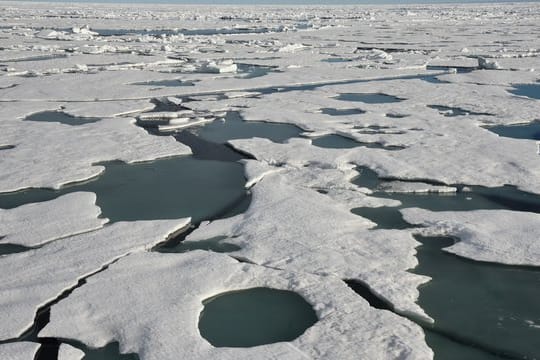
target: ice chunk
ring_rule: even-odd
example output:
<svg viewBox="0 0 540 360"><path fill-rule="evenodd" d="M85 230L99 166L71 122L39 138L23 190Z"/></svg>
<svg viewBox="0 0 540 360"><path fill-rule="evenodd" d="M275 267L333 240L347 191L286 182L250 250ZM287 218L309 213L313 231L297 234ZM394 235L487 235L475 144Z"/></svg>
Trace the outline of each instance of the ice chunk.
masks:
<svg viewBox="0 0 540 360"><path fill-rule="evenodd" d="M490 59L482 57L478 57L478 66L480 69L493 70L498 70L502 68L498 63L498 62L492 59Z"/></svg>
<svg viewBox="0 0 540 360"><path fill-rule="evenodd" d="M218 62L209 60L201 64L200 70L201 72L218 73L235 73L237 70L237 65L231 60L223 60Z"/></svg>
<svg viewBox="0 0 540 360"><path fill-rule="evenodd" d="M281 52L288 52L293 53L297 51L298 50L304 49L306 46L300 43L293 43L281 47L276 51Z"/></svg>
<svg viewBox="0 0 540 360"><path fill-rule="evenodd" d="M79 349L76 348L70 345L64 343L60 345L58 353L58 360L82 360L85 355L85 353Z"/></svg>
<svg viewBox="0 0 540 360"><path fill-rule="evenodd" d="M388 181L381 184L379 188L382 191L389 193L452 193L457 191L457 188L453 187L439 185L435 185L419 182L392 181Z"/></svg>
<svg viewBox="0 0 540 360"><path fill-rule="evenodd" d="M415 208L401 210L404 220L412 224L417 224L426 227L420 231L427 235L442 235L456 237L459 241L444 250L465 257L475 260L515 265L540 266L540 214L503 210L480 210L461 212L436 212Z"/></svg>

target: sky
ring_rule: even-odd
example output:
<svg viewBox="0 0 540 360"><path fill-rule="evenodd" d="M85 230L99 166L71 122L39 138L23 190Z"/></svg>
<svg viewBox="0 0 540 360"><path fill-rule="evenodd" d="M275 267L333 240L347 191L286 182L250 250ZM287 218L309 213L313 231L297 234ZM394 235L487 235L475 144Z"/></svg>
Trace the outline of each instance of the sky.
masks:
<svg viewBox="0 0 540 360"><path fill-rule="evenodd" d="M373 5L380 4L402 4L457 3L489 3L512 2L540 2L540 0L463 0L374 0L77 0L73 1L59 0L55 0L75 3L84 2L117 3L151 3L194 4L241 4L254 5L263 4L265 5L270 4L283 5L287 4L294 5L354 5L369 4ZM31 0L34 1L55 1L53 0Z"/></svg>

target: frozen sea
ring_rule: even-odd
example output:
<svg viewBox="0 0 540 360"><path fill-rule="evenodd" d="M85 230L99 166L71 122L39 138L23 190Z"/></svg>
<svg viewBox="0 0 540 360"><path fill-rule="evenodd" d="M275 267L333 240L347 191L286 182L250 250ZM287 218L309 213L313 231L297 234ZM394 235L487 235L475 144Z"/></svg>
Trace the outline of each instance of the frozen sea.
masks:
<svg viewBox="0 0 540 360"><path fill-rule="evenodd" d="M96 3L1 2L0 7L0 270L0 359L16 360L321 359L540 359L540 74L540 2L450 4L318 5L277 6Z"/></svg>

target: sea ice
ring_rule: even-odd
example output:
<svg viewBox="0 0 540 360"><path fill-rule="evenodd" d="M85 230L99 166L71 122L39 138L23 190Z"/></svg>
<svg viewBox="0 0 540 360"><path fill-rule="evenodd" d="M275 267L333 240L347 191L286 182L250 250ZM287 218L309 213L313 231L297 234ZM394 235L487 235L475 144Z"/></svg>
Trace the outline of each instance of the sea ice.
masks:
<svg viewBox="0 0 540 360"><path fill-rule="evenodd" d="M79 360L83 359L84 355L85 355L83 351L72 346L67 344L61 344L59 348L58 355L58 360Z"/></svg>
<svg viewBox="0 0 540 360"><path fill-rule="evenodd" d="M433 352L425 345L421 328L408 320L389 312L376 310L334 276L314 276L304 272L296 273L241 263L225 255L199 251L183 254L161 254L153 253L135 254L120 260L101 273L89 278L86 285L76 290L67 298L52 308L50 323L40 332L40 336L49 336L76 339L92 347L101 347L112 341L119 341L121 353L137 353L141 360L178 358L201 359L276 359L335 358L346 359L375 358L430 359ZM248 348L214 348L199 334L198 320L203 307L202 301L209 297L230 291L255 287L264 287L294 291L303 297L315 308L319 321L294 341L276 343Z"/></svg>
<svg viewBox="0 0 540 360"><path fill-rule="evenodd" d="M33 123L29 126L20 125L20 121L5 121L0 123L0 137L3 142L15 145L8 155L0 151L0 167L10 170L0 177L0 192L13 191L30 187L41 187L58 188L67 183L85 180L98 175L103 171L104 166L95 164L109 160L121 160L129 163L152 160L163 157L192 153L188 147L175 141L171 138L157 138L148 134L140 128L134 125L135 120L127 118L105 119L104 120L75 127L53 123Z"/></svg>
<svg viewBox="0 0 540 360"><path fill-rule="evenodd" d="M427 281L427 278L410 274L407 270L416 266L415 249L418 244L409 233L391 230L368 230L376 225L368 220L352 214L349 208L312 189L305 188L301 185L309 177L309 172L300 177L297 184L279 172L267 175L251 188L252 200L250 207L244 214L204 224L186 237L188 241L203 240L219 236L228 236L227 242L241 247L234 254L257 264L291 271L325 275L330 274L345 279L357 279L367 284L376 294L392 303L397 311L429 319L415 303L418 295L417 286Z"/></svg>
<svg viewBox="0 0 540 360"><path fill-rule="evenodd" d="M35 355L40 347L40 344L31 342L16 342L12 343L0 344L0 358L4 360L25 360L34 359Z"/></svg>
<svg viewBox="0 0 540 360"><path fill-rule="evenodd" d="M441 235L455 237L458 242L443 250L475 260L502 263L512 265L540 266L540 214L503 210L481 210L461 212L433 212L417 208L400 209L406 222L423 226L417 231L425 235Z"/></svg>
<svg viewBox="0 0 540 360"><path fill-rule="evenodd" d="M96 195L88 192L78 192L69 194L47 202L29 204L8 210L0 209L0 236L0 243L18 244L28 247L37 246L56 239L94 230L102 227L107 222L107 218L99 218L101 211L95 204Z"/></svg>
<svg viewBox="0 0 540 360"><path fill-rule="evenodd" d="M76 286L79 280L92 274L125 255L147 249L165 240L189 224L189 219L177 220L144 221L115 223L98 230L68 237L47 244L37 249L2 257L0 263L0 269L5 276L0 280L0 305L3 310L0 314L0 321L3 325L0 329L0 340L16 338L32 325L37 309L56 298L63 292Z"/></svg>

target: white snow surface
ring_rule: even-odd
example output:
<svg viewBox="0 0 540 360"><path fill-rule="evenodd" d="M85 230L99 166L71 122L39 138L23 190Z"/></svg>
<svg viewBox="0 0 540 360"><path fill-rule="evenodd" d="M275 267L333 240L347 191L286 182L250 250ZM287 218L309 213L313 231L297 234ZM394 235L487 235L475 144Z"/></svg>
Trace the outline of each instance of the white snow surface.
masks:
<svg viewBox="0 0 540 360"><path fill-rule="evenodd" d="M460 212L434 212L417 208L400 209L406 222L424 226L421 231L423 234L452 236L458 239L457 243L443 250L474 260L501 263L511 265L540 266L540 214L505 210L480 210Z"/></svg>
<svg viewBox="0 0 540 360"><path fill-rule="evenodd" d="M33 247L60 238L97 229L107 222L107 218L98 218L101 212L100 208L95 205L96 195L88 192L74 192L49 201L24 205L8 210L0 208L0 237L0 243L7 243Z"/></svg>
<svg viewBox="0 0 540 360"><path fill-rule="evenodd" d="M40 347L41 345L38 343L29 342L23 341L25 342L17 342L2 344L0 344L0 358L4 360L29 360L34 359L35 355Z"/></svg>
<svg viewBox="0 0 540 360"><path fill-rule="evenodd" d="M73 236L49 243L40 248L20 253L3 256L0 260L0 269L4 275L0 281L0 305L3 310L0 314L0 339L4 340L17 337L32 325L36 311L42 306L58 297L62 292L77 285L77 281L97 271L115 260L130 253L148 249L164 240L189 224L189 219L177 220L121 222L107 226L102 229Z"/></svg>
<svg viewBox="0 0 540 360"><path fill-rule="evenodd" d="M51 322L40 332L40 336L68 337L77 339L92 347L101 347L112 341L119 341L121 353L136 352L142 360L179 358L192 359L304 359L308 358L373 359L387 358L428 359L432 357L432 351L425 345L421 327L390 312L376 310L334 276L320 276L277 270L239 262L225 255L199 251L184 254L168 254L146 253L129 256L112 265L105 271L89 279L87 284L74 292L71 296L52 308ZM198 320L203 307L202 300L224 292L255 287L266 287L294 291L304 297L315 309L320 320L295 340L247 348L214 348L199 334Z"/></svg>
<svg viewBox="0 0 540 360"><path fill-rule="evenodd" d="M85 355L83 351L72 346L64 343L62 343L59 348L58 356L58 360L81 360Z"/></svg>

